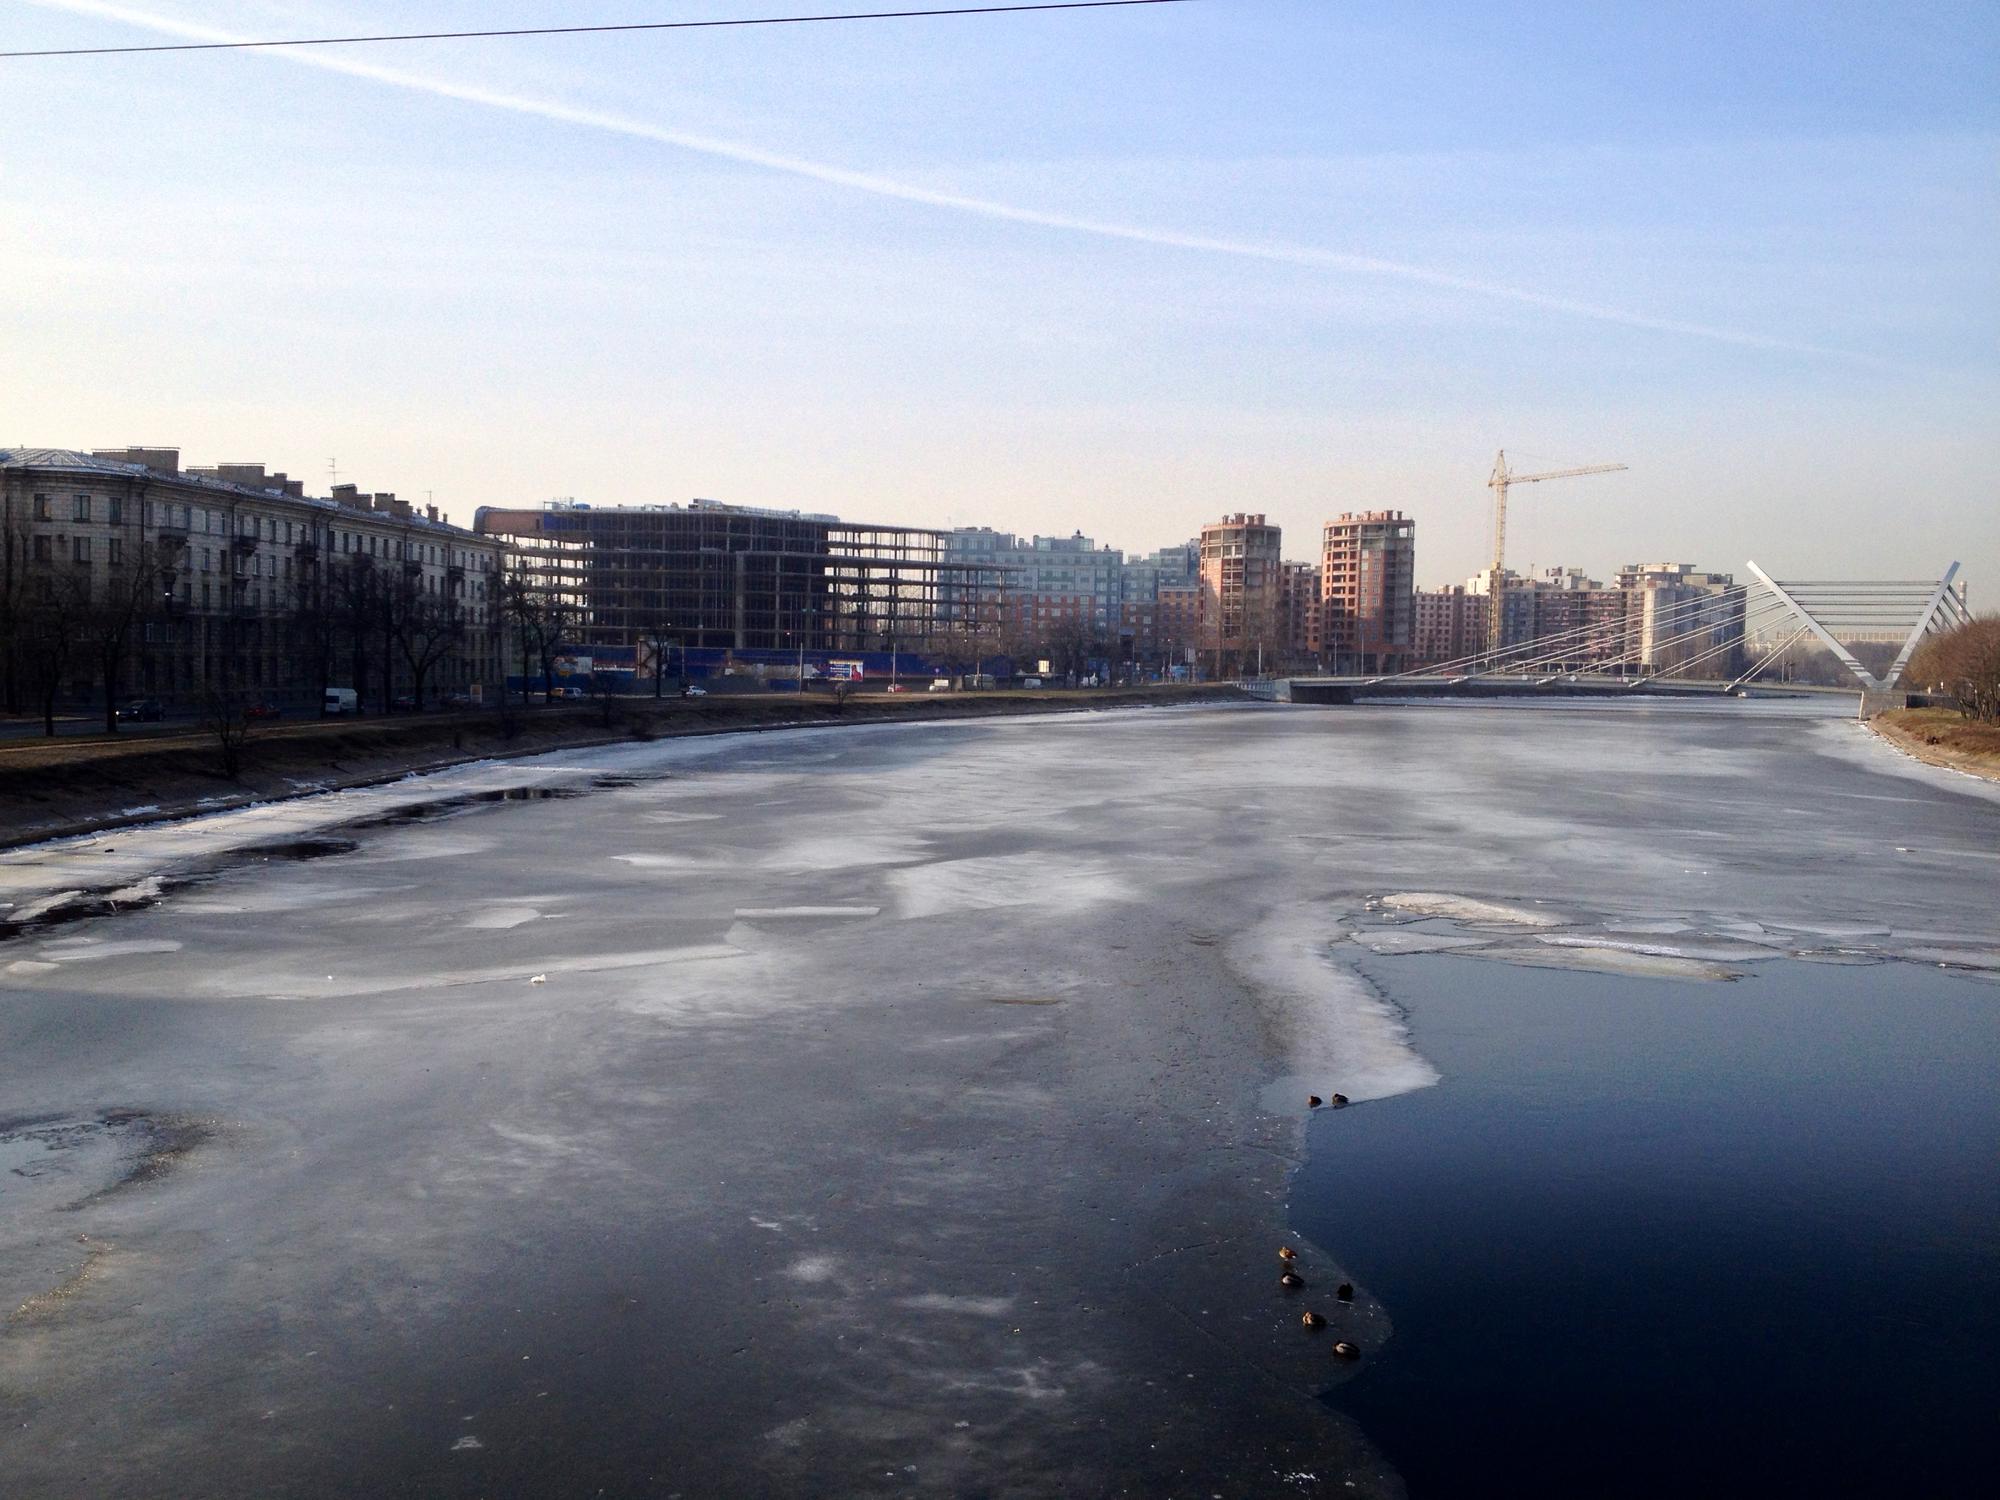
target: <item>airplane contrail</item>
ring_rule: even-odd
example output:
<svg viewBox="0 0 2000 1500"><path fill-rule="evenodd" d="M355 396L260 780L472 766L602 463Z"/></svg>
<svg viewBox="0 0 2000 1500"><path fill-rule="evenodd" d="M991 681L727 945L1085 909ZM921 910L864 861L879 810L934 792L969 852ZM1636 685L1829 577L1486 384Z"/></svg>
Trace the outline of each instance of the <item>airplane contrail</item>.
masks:
<svg viewBox="0 0 2000 1500"><path fill-rule="evenodd" d="M267 54L301 65L438 97L646 141L882 197L988 219L1113 240L1274 263L1371 275L1548 310L1596 321L1743 347L1873 364L1886 362L1852 351L1653 315L1381 258L1307 246L1231 239L1099 220L932 189L875 174L684 131L565 102L508 93L378 65L322 51L273 48ZM117 22L159 34L207 42L242 42L243 36L105 0L27 0L41 8Z"/></svg>

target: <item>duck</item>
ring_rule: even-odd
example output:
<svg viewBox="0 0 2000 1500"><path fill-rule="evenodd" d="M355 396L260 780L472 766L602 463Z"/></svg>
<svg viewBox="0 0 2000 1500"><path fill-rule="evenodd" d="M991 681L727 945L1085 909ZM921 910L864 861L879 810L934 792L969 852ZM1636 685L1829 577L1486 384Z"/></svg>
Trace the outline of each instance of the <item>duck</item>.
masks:
<svg viewBox="0 0 2000 1500"><path fill-rule="evenodd" d="M1332 1097L1332 1103L1333 1107L1338 1108L1345 1107L1350 1101L1346 1095L1336 1092Z"/></svg>
<svg viewBox="0 0 2000 1500"><path fill-rule="evenodd" d="M1281 1261L1289 1263L1296 1259L1296 1252L1290 1245L1281 1245L1278 1249L1278 1255Z"/></svg>
<svg viewBox="0 0 2000 1500"><path fill-rule="evenodd" d="M1323 1100L1316 1094L1309 1094L1308 1099L1308 1105L1309 1109L1316 1109L1321 1107Z"/></svg>
<svg viewBox="0 0 2000 1500"><path fill-rule="evenodd" d="M1324 1326L1326 1321L1324 1317L1315 1311L1308 1310L1302 1314L1301 1323L1307 1330L1316 1330Z"/></svg>
<svg viewBox="0 0 2000 1500"><path fill-rule="evenodd" d="M1293 1271L1287 1270L1280 1276L1279 1283L1287 1291L1300 1289L1307 1283Z"/></svg>
<svg viewBox="0 0 2000 1500"><path fill-rule="evenodd" d="M1354 1295L1354 1286L1350 1283L1342 1282L1336 1290L1336 1298L1342 1302L1352 1302Z"/></svg>
<svg viewBox="0 0 2000 1500"><path fill-rule="evenodd" d="M1358 1346L1348 1341L1342 1340L1333 1345L1333 1354L1346 1359L1358 1358L1361 1352Z"/></svg>

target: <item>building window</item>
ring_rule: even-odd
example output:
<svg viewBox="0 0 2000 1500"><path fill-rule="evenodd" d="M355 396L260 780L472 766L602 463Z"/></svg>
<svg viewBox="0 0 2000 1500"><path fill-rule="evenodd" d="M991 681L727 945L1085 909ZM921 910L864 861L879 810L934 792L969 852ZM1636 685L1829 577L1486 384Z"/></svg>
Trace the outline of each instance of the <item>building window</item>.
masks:
<svg viewBox="0 0 2000 1500"><path fill-rule="evenodd" d="M111 566L116 567L122 564L122 540L114 537L108 540L108 561Z"/></svg>
<svg viewBox="0 0 2000 1500"><path fill-rule="evenodd" d="M33 513L36 520L45 521L51 519L51 497L45 494L36 494L33 498Z"/></svg>
<svg viewBox="0 0 2000 1500"><path fill-rule="evenodd" d="M107 518L109 523L115 525L122 524L122 498L113 494L107 498L108 514Z"/></svg>
<svg viewBox="0 0 2000 1500"><path fill-rule="evenodd" d="M84 537L77 537L73 539L74 561L80 564L88 564L91 560L90 538Z"/></svg>
<svg viewBox="0 0 2000 1500"><path fill-rule="evenodd" d="M34 536L34 556L36 561L45 562L51 560L51 538L46 534Z"/></svg>
<svg viewBox="0 0 2000 1500"><path fill-rule="evenodd" d="M74 496L73 519L79 522L88 522L91 518L91 497L87 494L78 494Z"/></svg>

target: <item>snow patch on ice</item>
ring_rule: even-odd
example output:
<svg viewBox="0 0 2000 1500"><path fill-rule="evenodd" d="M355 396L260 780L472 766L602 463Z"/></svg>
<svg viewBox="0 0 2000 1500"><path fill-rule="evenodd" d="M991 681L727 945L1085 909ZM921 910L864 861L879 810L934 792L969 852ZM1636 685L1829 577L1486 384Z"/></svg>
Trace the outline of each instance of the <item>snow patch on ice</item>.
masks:
<svg viewBox="0 0 2000 1500"><path fill-rule="evenodd" d="M164 939L139 939L108 941L86 938L76 938L46 942L37 950L41 958L57 963L83 962L130 955L167 953L178 951L184 946L180 941Z"/></svg>
<svg viewBox="0 0 2000 1500"><path fill-rule="evenodd" d="M809 1284L823 1284L834 1280L838 1273L838 1264L835 1256L820 1254L812 1254L800 1257L787 1267L784 1274L794 1280Z"/></svg>
<svg viewBox="0 0 2000 1500"><path fill-rule="evenodd" d="M931 862L887 871L887 878L897 894L897 913L904 918L927 918L951 913L1009 907L1046 907L1068 912L1129 898L1126 883L1108 865L1037 854L1024 854Z"/></svg>
<svg viewBox="0 0 2000 1500"><path fill-rule="evenodd" d="M1560 914L1439 892L1403 892L1382 897L1381 905L1394 910L1471 922L1495 923L1533 927L1553 927L1563 925L1566 919Z"/></svg>
<svg viewBox="0 0 2000 1500"><path fill-rule="evenodd" d="M476 913L463 924L467 929L484 930L505 930L520 926L537 919L543 914L531 907L498 907Z"/></svg>
<svg viewBox="0 0 2000 1500"><path fill-rule="evenodd" d="M925 1293L901 1298L900 1305L916 1310L946 1312L989 1318L1000 1318L1008 1315L1014 1304L1014 1298L1001 1296L981 1296L938 1293Z"/></svg>
<svg viewBox="0 0 2000 1500"><path fill-rule="evenodd" d="M1332 954L1330 909L1315 903L1280 908L1229 944L1229 963L1268 1003L1269 1026L1280 1044L1286 1071L1323 1080L1323 1094L1338 1091L1353 1100L1383 1098L1435 1084L1441 1075L1411 1047L1401 1016L1357 974L1340 964Z"/></svg>
<svg viewBox="0 0 2000 1500"><path fill-rule="evenodd" d="M848 919L871 918L880 914L879 906L794 906L787 907L738 908L734 909L734 918L741 920L831 919Z"/></svg>

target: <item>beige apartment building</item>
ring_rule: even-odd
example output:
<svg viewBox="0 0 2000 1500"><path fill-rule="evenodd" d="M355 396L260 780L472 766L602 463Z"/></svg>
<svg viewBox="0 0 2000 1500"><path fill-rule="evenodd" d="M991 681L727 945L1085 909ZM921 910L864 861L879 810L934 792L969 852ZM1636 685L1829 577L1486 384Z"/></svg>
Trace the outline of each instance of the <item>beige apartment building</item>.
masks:
<svg viewBox="0 0 2000 1500"><path fill-rule="evenodd" d="M0 448L0 688L12 710L49 685L64 704L102 703L105 692L193 707L214 691L265 696L293 709L317 712L322 686L353 686L371 708L422 687L425 699L500 683L500 578L506 547L396 499L341 484L326 498L307 497L301 482L251 463L183 469L173 448L74 450ZM122 656L107 684L106 655Z"/></svg>
<svg viewBox="0 0 2000 1500"><path fill-rule="evenodd" d="M1320 627L1323 650L1331 670L1366 672L1394 670L1406 663L1414 645L1414 523L1398 510L1343 514L1324 526L1321 574L1322 604Z"/></svg>
<svg viewBox="0 0 2000 1500"><path fill-rule="evenodd" d="M1199 544L1199 645L1204 665L1214 677L1250 675L1276 665L1287 640L1281 611L1282 589L1281 528L1267 523L1264 515L1238 513L1202 527Z"/></svg>

